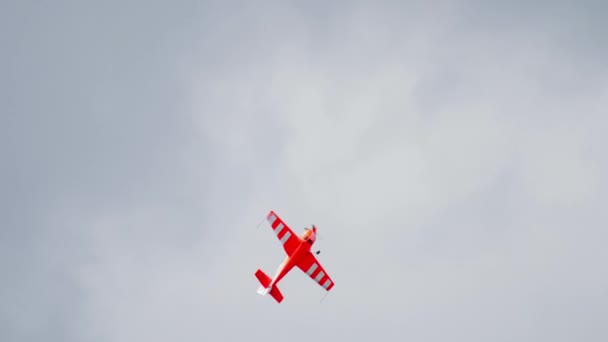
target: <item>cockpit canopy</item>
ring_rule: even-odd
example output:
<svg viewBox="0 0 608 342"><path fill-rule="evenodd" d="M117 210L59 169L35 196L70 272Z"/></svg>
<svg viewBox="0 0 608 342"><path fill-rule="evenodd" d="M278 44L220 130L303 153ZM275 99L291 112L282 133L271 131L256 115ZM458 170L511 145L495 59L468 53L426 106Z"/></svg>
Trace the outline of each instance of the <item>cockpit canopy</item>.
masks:
<svg viewBox="0 0 608 342"><path fill-rule="evenodd" d="M305 233L303 235L303 239L311 244L316 240L316 229L313 225L313 228L303 228L305 229Z"/></svg>

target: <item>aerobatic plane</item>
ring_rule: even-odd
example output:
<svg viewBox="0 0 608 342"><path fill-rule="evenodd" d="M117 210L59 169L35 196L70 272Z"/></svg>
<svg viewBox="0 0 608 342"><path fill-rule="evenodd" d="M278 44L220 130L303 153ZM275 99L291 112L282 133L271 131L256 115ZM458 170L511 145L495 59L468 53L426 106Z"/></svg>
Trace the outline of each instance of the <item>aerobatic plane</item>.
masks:
<svg viewBox="0 0 608 342"><path fill-rule="evenodd" d="M333 281L316 258L311 249L315 242L317 237L317 229L313 224L311 228L304 228L305 232L300 236L296 235L292 230L272 209L268 214L266 218L287 255L284 261L278 268L273 278L271 278L259 269L254 273L261 284L258 290L259 294L263 295L270 294L279 304L283 300L283 296L277 286L278 282L295 267L299 268L318 284L328 292L335 286ZM315 254L319 254L321 252L316 250Z"/></svg>

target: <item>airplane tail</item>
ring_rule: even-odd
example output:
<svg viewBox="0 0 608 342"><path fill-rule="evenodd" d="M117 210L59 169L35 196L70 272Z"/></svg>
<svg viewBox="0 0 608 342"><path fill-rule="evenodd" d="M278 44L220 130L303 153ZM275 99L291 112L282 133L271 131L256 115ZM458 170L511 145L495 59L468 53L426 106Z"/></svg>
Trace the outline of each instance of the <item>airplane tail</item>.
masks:
<svg viewBox="0 0 608 342"><path fill-rule="evenodd" d="M272 281L270 277L263 272L262 270L258 269L255 274L258 280L260 281L261 285L258 290L258 294L265 295L269 293L279 304L283 300L283 296L282 294L276 285L271 287L269 287Z"/></svg>

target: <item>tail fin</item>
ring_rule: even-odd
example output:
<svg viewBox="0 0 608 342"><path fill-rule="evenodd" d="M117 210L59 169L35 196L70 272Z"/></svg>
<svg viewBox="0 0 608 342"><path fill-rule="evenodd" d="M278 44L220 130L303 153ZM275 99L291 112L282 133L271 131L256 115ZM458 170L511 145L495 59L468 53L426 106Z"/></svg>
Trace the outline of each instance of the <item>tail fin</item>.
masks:
<svg viewBox="0 0 608 342"><path fill-rule="evenodd" d="M269 293L279 304L283 300L283 296L278 287L274 286L273 285L271 289L269 286L272 280L262 270L258 269L255 274L256 278L260 281L261 285L258 290L258 294L265 295Z"/></svg>

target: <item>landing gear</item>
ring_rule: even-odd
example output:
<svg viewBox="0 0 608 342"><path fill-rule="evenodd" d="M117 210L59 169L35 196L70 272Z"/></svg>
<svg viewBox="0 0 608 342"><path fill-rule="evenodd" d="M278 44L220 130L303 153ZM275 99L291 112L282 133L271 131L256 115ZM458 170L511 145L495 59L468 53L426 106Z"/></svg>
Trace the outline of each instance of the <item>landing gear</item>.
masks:
<svg viewBox="0 0 608 342"><path fill-rule="evenodd" d="M317 250L315 253L318 255L319 253L320 255L320 250Z"/></svg>

